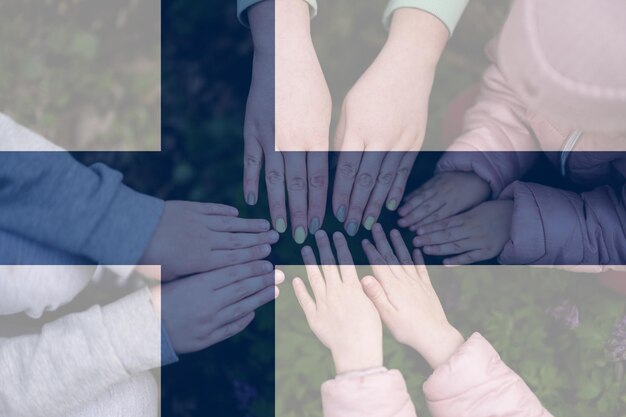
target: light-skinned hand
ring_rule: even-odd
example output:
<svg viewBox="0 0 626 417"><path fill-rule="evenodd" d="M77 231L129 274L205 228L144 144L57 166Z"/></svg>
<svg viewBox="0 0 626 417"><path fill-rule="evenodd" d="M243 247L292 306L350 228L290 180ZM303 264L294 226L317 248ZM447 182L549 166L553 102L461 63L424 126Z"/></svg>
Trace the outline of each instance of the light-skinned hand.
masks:
<svg viewBox="0 0 626 417"><path fill-rule="evenodd" d="M436 175L406 197L405 202L398 210L400 217L398 225L402 227L409 227L413 232L420 226L448 218L472 208L488 199L491 191L488 183L474 173L468 172L443 172Z"/></svg>
<svg viewBox="0 0 626 417"><path fill-rule="evenodd" d="M285 279L281 271L273 271L272 263L265 261L255 261L188 277L155 287L151 289L153 306L161 318L169 339L175 351L180 354L199 351L235 335L240 332L253 320L256 309L273 300L278 296L278 285Z"/></svg>
<svg viewBox="0 0 626 417"><path fill-rule="evenodd" d="M145 265L161 265L161 279L165 281L196 273L209 271L228 266L242 264L267 257L271 251L271 244L278 242L278 233L270 228L269 221L260 219L245 219L237 217L238 213L236 208L219 204L176 201L167 201L157 228L146 250L139 263Z"/></svg>
<svg viewBox="0 0 626 417"><path fill-rule="evenodd" d="M310 247L303 247L302 254L307 273L308 280L313 292L313 298L309 293L302 279L297 277L292 281L295 293L312 331L322 343L331 350L337 374L382 366L382 325L378 314L373 304L364 293L345 239L341 233L335 233L333 237L340 267L336 266L329 240L325 232L319 230L315 235L320 254L321 271L317 264L314 253Z"/></svg>
<svg viewBox="0 0 626 417"><path fill-rule="evenodd" d="M462 214L417 228L417 236L413 240L414 246L423 248L424 253L441 256L456 255L443 260L445 265L458 265L469 264L492 258L499 255L510 238L513 209L513 200L498 200L485 202Z"/></svg>
<svg viewBox="0 0 626 417"><path fill-rule="evenodd" d="M328 165L329 131L332 103L328 87L311 40L308 4L301 0L276 2L265 0L249 8L248 14L255 47L252 80L247 105L244 126L244 195L247 203L253 205L257 203L262 166L265 161L265 177L271 218L275 229L281 233L287 230L287 188L292 236L297 243L303 243L309 231L313 233L321 227L324 219L328 185Z"/></svg>
<svg viewBox="0 0 626 417"><path fill-rule="evenodd" d="M398 342L409 346L418 352L434 369L448 360L464 341L463 337L448 321L440 301L433 287L419 250L415 250L412 258L397 229L391 232L392 249L381 226L377 223L372 230L376 246L367 240L363 240L363 247L375 275L364 277L362 283L365 292L375 305L383 321Z"/></svg>
<svg viewBox="0 0 626 417"><path fill-rule="evenodd" d="M436 17L417 9L404 8L394 12L388 39L378 56L345 97L333 144L333 150L340 151L332 199L333 211L339 221L343 222L348 235L354 236L362 223L368 231L377 220L384 205L390 210L395 210L402 198L408 177L424 139L428 110L428 104L437 62L448 38L448 31Z"/></svg>

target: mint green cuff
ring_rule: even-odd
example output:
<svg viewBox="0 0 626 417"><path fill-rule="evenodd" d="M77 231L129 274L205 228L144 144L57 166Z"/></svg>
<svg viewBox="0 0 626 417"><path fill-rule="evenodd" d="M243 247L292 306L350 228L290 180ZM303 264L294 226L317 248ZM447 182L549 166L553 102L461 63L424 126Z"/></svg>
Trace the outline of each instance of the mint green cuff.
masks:
<svg viewBox="0 0 626 417"><path fill-rule="evenodd" d="M388 29L390 25L393 12L397 9L402 8L415 8L423 10L433 15L441 20L448 29L451 36L460 18L466 7L469 0L390 0L384 12L383 19L384 26Z"/></svg>
<svg viewBox="0 0 626 417"><path fill-rule="evenodd" d="M249 26L246 9L264 0L237 0L237 16L240 23L246 27L250 27ZM311 18L314 18L317 14L317 0L305 0L309 5Z"/></svg>

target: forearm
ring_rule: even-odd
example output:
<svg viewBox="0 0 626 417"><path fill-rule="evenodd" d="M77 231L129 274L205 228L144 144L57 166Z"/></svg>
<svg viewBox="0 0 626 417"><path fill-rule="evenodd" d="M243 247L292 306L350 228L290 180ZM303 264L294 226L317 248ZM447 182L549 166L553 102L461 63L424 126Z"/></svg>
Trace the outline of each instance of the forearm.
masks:
<svg viewBox="0 0 626 417"><path fill-rule="evenodd" d="M248 18L256 53L278 51L285 43L296 44L300 42L311 43L310 28L310 8L308 3L303 0L264 0L248 8Z"/></svg>
<svg viewBox="0 0 626 417"><path fill-rule="evenodd" d="M430 67L434 70L440 58L449 37L448 30L441 20L429 13L419 9L409 8L397 9L393 15L388 38L385 48L391 52L403 56L407 61L419 63L424 66Z"/></svg>

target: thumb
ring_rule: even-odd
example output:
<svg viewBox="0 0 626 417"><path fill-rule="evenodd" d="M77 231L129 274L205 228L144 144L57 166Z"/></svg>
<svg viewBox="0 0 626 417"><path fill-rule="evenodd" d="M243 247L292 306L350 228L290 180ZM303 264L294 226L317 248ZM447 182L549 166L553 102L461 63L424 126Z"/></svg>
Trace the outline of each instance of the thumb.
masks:
<svg viewBox="0 0 626 417"><path fill-rule="evenodd" d="M382 286L378 280L372 276L365 276L361 281L362 286L365 293L375 305L379 312L386 311L390 309L391 305L384 290Z"/></svg>

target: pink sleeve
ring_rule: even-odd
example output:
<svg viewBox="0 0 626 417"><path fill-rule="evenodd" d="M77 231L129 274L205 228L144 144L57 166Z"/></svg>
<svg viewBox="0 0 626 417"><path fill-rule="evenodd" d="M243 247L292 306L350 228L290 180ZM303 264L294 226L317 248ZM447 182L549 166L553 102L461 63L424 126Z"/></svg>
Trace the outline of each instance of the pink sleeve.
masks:
<svg viewBox="0 0 626 417"><path fill-rule="evenodd" d="M535 161L539 148L526 122L526 109L516 96L510 89L497 66L492 64L484 73L480 94L475 105L466 112L463 125L463 133L450 147L438 163L437 172L452 171L473 172L490 184L493 197L497 197L508 184L522 177Z"/></svg>
<svg viewBox="0 0 626 417"><path fill-rule="evenodd" d="M434 417L478 417L495 416L518 417L553 417L542 405L539 400L519 376L504 363L489 342L478 333L474 333L446 363L438 367L424 385L424 391L429 409Z"/></svg>
<svg viewBox="0 0 626 417"><path fill-rule="evenodd" d="M323 413L324 417L416 417L415 409L410 397L402 374L397 370L384 370L384 371L363 376L355 375L340 376L323 384L321 389L322 393Z"/></svg>

